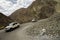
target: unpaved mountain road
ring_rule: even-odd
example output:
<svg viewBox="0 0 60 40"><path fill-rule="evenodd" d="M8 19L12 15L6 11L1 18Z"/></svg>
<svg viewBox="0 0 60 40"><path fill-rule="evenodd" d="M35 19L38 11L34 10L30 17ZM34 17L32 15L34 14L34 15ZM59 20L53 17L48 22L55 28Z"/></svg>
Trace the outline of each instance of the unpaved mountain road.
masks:
<svg viewBox="0 0 60 40"><path fill-rule="evenodd" d="M29 40L29 37L28 39L24 32L25 29L28 28L34 24L35 23L30 22L32 23L27 23L23 24L17 29L14 30L10 32L5 32L4 30L0 30L0 40Z"/></svg>
<svg viewBox="0 0 60 40"><path fill-rule="evenodd" d="M35 22L34 23L33 22L22 24L21 27L11 32L9 32L8 33L3 30L0 31L0 40L57 40L57 39L52 39L52 38L49 38L49 36L45 35L44 36L36 36L36 37L29 36L25 32L27 28L28 28L34 25ZM59 40L59 39L58 40Z"/></svg>

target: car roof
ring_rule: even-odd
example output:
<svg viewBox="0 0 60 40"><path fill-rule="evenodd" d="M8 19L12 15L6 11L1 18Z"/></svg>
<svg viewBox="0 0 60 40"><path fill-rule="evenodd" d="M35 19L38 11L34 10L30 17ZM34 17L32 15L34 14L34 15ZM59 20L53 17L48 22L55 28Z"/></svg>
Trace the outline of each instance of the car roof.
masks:
<svg viewBox="0 0 60 40"><path fill-rule="evenodd" d="M11 24L18 23L16 22L11 22L13 23L9 23Z"/></svg>

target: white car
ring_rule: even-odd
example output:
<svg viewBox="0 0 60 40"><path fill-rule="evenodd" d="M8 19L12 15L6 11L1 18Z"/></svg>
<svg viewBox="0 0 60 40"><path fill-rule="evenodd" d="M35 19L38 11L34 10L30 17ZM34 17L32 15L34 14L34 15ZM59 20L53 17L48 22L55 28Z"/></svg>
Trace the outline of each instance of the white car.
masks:
<svg viewBox="0 0 60 40"><path fill-rule="evenodd" d="M5 26L5 31L8 32L13 30L21 26L20 25L20 24L16 22L14 22L10 23L6 28Z"/></svg>
<svg viewBox="0 0 60 40"><path fill-rule="evenodd" d="M32 22L35 22L38 21L34 18L33 17Z"/></svg>

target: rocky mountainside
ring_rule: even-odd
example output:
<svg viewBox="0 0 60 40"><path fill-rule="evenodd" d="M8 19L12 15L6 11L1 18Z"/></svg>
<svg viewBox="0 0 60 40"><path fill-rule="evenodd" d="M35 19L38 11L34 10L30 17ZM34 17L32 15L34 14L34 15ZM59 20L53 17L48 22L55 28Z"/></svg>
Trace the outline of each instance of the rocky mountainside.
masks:
<svg viewBox="0 0 60 40"><path fill-rule="evenodd" d="M12 13L14 14L10 15L10 19L11 17L12 19L21 23L25 22L29 22L30 21L34 18L38 20L39 19L44 19L49 17L55 13L53 12L57 11L55 9L57 2L54 0L38 0L34 1L28 8L23 8L19 9Z"/></svg>
<svg viewBox="0 0 60 40"><path fill-rule="evenodd" d="M12 23L12 19L10 19L10 18L6 16L1 13L0 14L0 27L8 25L11 21Z"/></svg>
<svg viewBox="0 0 60 40"><path fill-rule="evenodd" d="M56 39L59 35L60 37L60 13L56 13L50 17L49 18L40 20L37 22L32 26L26 29L27 34L31 36L38 36L41 35L39 36L44 35L49 35L51 37L56 37Z"/></svg>

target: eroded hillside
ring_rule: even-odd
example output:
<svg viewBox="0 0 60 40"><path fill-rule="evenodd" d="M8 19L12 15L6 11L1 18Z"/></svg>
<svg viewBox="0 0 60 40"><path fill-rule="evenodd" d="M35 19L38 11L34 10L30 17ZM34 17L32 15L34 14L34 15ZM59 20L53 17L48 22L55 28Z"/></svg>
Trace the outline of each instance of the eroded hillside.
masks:
<svg viewBox="0 0 60 40"><path fill-rule="evenodd" d="M44 19L49 17L54 14L55 10L56 11L55 7L56 7L57 2L53 0L38 0L34 1L28 8L22 8L17 10L11 15L10 16L12 19L21 23L28 22L32 20L34 18L38 20L39 19Z"/></svg>

